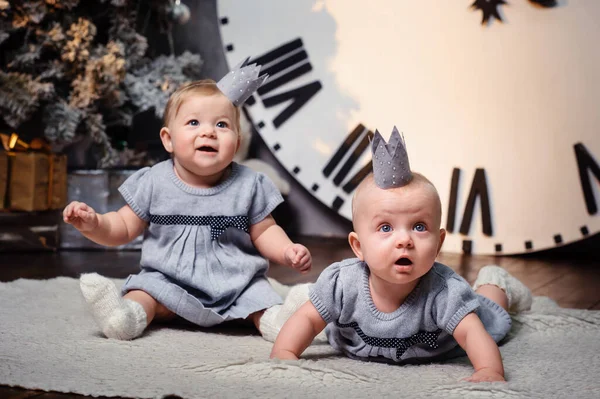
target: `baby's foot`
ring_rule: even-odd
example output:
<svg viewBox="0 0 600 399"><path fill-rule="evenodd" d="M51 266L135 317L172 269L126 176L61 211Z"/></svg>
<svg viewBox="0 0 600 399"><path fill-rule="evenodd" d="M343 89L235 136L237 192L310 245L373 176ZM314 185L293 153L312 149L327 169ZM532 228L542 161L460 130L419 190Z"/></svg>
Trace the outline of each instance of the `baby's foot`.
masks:
<svg viewBox="0 0 600 399"><path fill-rule="evenodd" d="M295 285L290 288L286 297L282 305L276 305L266 310L263 314L260 320L259 329L264 339L274 342L281 329L287 320L305 303L309 300L309 289L312 284L308 283ZM326 342L325 332L321 332L315 339L315 341L322 342Z"/></svg>
<svg viewBox="0 0 600 399"><path fill-rule="evenodd" d="M82 274L80 278L80 287L83 295L90 309L95 321L106 337L122 340L129 340L138 337L143 332L147 325L146 318L146 314L142 306L137 302L127 299L123 299L120 295L118 289L112 281L95 273Z"/></svg>
<svg viewBox="0 0 600 399"><path fill-rule="evenodd" d="M523 283L510 274L504 269L495 265L489 265L483 267L479 272L473 287L474 291L481 286L488 284L495 285L502 289L507 294L509 312L515 313L531 309L532 299L532 292Z"/></svg>

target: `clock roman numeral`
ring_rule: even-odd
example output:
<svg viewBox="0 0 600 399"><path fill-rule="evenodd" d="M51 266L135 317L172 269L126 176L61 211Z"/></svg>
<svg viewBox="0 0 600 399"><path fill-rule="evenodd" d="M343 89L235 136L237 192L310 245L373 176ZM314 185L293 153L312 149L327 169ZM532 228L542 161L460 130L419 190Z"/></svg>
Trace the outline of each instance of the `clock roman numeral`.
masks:
<svg viewBox="0 0 600 399"><path fill-rule="evenodd" d="M598 209L592 188L590 177L588 172L591 171L600 183L600 166L595 161L593 157L582 143L576 143L574 147L579 173L580 180L584 196L588 214L592 215L597 213Z"/></svg>
<svg viewBox="0 0 600 399"><path fill-rule="evenodd" d="M278 128L292 116L320 90L321 86L320 82L316 81L303 86L281 94L272 96L268 98L263 99L264 106L268 108L289 100L292 99L292 103L281 112L273 121L273 125Z"/></svg>
<svg viewBox="0 0 600 399"><path fill-rule="evenodd" d="M373 136L373 132L367 129L360 123L345 139L324 168L322 172L325 177L330 177L339 164L346 158L344 162L332 179L334 185L339 186L347 177L352 168L368 147L369 143ZM372 165L370 161L346 182L342 188L345 192L349 194L354 191L362 179L372 171Z"/></svg>
<svg viewBox="0 0 600 399"><path fill-rule="evenodd" d="M264 96L272 91L289 83L312 70L312 66L309 61L307 52L303 48L303 44L302 39L297 38L274 49L249 62L264 66L261 72L269 75L267 81L257 90L257 94L261 97L263 104L266 108L272 107L285 102L292 101L289 105L273 119L274 128L278 128L303 107L311 98L315 96L322 87L322 84L318 80L290 90L286 92L266 97Z"/></svg>
<svg viewBox="0 0 600 399"><path fill-rule="evenodd" d="M475 173L465 208L461 225L459 231L461 234L468 235L473 217L476 199L479 197L482 216L482 225L483 233L488 236L492 236L491 211L485 171L484 169L478 168ZM451 189L449 200L447 224L446 228L451 234L454 230L459 182L461 170L455 167L452 174Z"/></svg>

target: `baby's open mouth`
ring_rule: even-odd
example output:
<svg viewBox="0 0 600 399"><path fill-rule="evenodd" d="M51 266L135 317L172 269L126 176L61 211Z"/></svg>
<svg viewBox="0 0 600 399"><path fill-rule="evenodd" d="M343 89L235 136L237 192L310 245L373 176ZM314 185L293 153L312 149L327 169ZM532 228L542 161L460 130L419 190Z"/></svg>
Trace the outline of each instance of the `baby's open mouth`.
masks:
<svg viewBox="0 0 600 399"><path fill-rule="evenodd" d="M399 259L394 263L397 265L405 266L412 265L413 262L408 258L404 258L404 257Z"/></svg>
<svg viewBox="0 0 600 399"><path fill-rule="evenodd" d="M217 152L217 150L209 146L202 146L197 149L198 151L209 152Z"/></svg>

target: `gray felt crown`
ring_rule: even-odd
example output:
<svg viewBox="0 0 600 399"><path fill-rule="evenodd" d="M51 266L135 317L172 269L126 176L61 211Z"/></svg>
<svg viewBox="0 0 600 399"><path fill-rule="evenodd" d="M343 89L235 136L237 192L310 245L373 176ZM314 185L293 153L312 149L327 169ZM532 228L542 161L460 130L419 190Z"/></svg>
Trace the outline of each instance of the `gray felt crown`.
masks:
<svg viewBox="0 0 600 399"><path fill-rule="evenodd" d="M378 187L384 189L404 186L410 182L413 176L411 170L404 140L400 135L395 125L387 144L380 133L376 130L371 144L374 180Z"/></svg>
<svg viewBox="0 0 600 399"><path fill-rule="evenodd" d="M237 65L218 82L217 86L232 102L236 106L242 105L264 82L267 79L268 75L259 76L261 66L254 64L248 65L249 57Z"/></svg>

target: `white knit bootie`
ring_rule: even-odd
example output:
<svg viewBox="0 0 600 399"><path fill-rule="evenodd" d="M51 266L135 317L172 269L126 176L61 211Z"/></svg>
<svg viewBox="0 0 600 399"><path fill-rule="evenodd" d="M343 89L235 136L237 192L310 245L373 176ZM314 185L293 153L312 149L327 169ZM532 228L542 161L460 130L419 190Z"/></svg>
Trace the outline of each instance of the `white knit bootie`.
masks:
<svg viewBox="0 0 600 399"><path fill-rule="evenodd" d="M130 340L141 335L147 325L147 315L141 304L131 300L122 298L117 287L111 280L96 273L82 274L80 278L80 285L81 291L96 322L106 337L122 340Z"/></svg>
<svg viewBox="0 0 600 399"><path fill-rule="evenodd" d="M271 342L274 342L281 329L287 320L305 303L309 300L309 291L311 283L294 285L290 288L283 304L273 306L265 311L261 317L259 329L263 338ZM326 342L327 340L323 330L315 339L314 342Z"/></svg>
<svg viewBox="0 0 600 399"><path fill-rule="evenodd" d="M480 269L478 276L473 286L474 291L482 285L490 284L497 286L503 290L507 294L509 312L516 313L530 309L532 304L532 292L523 283L510 274L504 269L495 265L488 265Z"/></svg>

